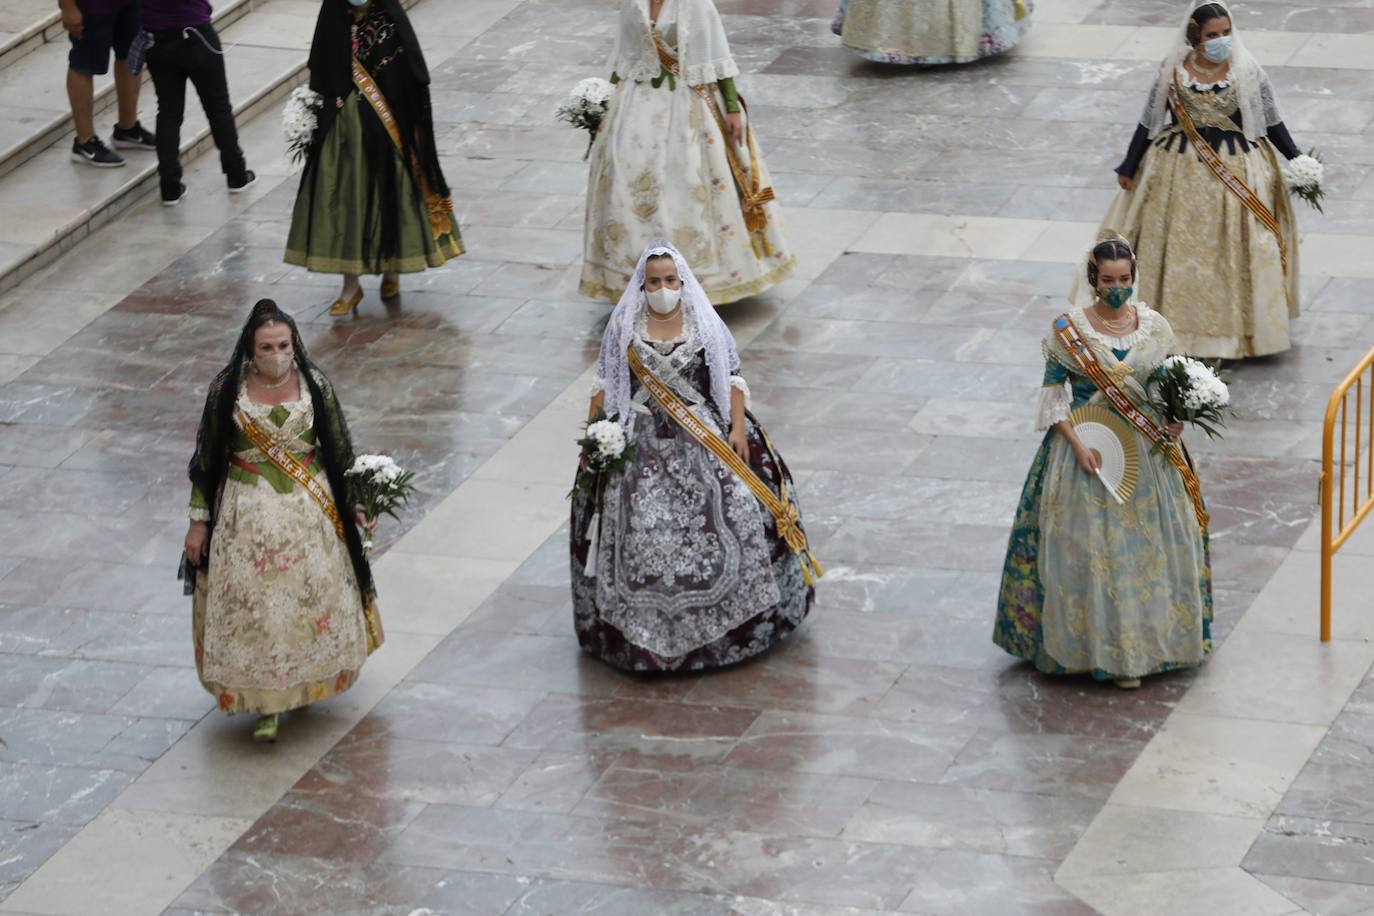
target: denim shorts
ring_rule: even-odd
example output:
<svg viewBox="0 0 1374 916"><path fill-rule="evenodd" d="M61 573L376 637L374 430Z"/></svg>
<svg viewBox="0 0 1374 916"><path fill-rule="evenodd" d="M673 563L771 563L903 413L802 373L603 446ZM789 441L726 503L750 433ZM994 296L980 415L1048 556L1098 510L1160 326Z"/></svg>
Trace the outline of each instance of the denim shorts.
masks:
<svg viewBox="0 0 1374 916"><path fill-rule="evenodd" d="M83 16L83 34L81 39L70 36L69 68L75 72L91 75L105 74L109 69L110 54L113 49L115 59L122 60L127 58L131 43L140 30L139 4L134 0L111 12Z"/></svg>

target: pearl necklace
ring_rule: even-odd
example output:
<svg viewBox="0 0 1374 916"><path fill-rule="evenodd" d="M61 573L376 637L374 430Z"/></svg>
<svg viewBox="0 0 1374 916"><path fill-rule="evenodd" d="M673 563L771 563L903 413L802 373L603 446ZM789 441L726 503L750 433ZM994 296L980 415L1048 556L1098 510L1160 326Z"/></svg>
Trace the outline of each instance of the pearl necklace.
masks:
<svg viewBox="0 0 1374 916"><path fill-rule="evenodd" d="M681 315L682 309L681 303L674 310L663 317L659 317L654 313L652 309L648 309L648 318L652 321L663 323L667 323L676 319Z"/></svg>
<svg viewBox="0 0 1374 916"><path fill-rule="evenodd" d="M282 387L290 381L292 376L290 368L280 381L273 383L268 383L262 380L262 373L254 366L254 378L259 387L268 390L278 389Z"/></svg>

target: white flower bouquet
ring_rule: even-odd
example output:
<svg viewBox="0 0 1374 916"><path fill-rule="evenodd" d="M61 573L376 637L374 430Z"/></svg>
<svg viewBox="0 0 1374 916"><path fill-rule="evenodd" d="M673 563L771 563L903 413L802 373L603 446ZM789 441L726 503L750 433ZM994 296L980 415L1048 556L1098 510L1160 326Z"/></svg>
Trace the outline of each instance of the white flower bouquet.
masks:
<svg viewBox="0 0 1374 916"><path fill-rule="evenodd" d="M318 111L323 105L322 96L303 84L293 90L283 111L282 122L287 142L287 147L292 163L297 163L307 155L313 140L318 124Z"/></svg>
<svg viewBox="0 0 1374 916"><path fill-rule="evenodd" d="M1322 213L1321 202L1326 192L1323 186L1324 174L1324 164L1314 149L1305 154L1298 156L1283 166L1283 177L1290 194L1299 197L1315 209Z"/></svg>
<svg viewBox="0 0 1374 916"><path fill-rule="evenodd" d="M1184 356L1173 356L1166 359L1154 376L1152 404L1164 415L1167 422L1185 422L1196 426L1215 439L1221 437L1217 427L1225 426L1225 414L1230 408L1230 393L1228 387L1216 371L1204 362Z"/></svg>
<svg viewBox="0 0 1374 916"><path fill-rule="evenodd" d="M370 531L373 523L383 515L397 519L396 510L408 502L414 491L413 472L405 471L391 457L383 455L363 455L356 458L353 464L344 474L352 480L354 495L365 516ZM364 550L373 546L370 538L364 541Z"/></svg>
<svg viewBox="0 0 1374 916"><path fill-rule="evenodd" d="M584 155L584 160L588 157L596 135L607 112L614 87L608 80L597 78L589 78L579 82L556 110L556 119L589 132L588 148Z"/></svg>
<svg viewBox="0 0 1374 916"><path fill-rule="evenodd" d="M609 418L603 413L599 413L586 424L584 436L577 441L581 451L581 461L577 478L569 499L581 491L589 493L593 488L596 477L602 474L622 470L636 455L636 446L628 440L624 428L613 418Z"/></svg>

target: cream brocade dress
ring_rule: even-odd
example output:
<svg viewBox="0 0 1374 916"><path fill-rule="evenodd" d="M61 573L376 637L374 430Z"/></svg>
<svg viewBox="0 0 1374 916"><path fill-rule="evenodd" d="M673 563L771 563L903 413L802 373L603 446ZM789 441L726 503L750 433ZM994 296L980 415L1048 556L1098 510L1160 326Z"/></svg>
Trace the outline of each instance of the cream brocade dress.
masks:
<svg viewBox="0 0 1374 916"><path fill-rule="evenodd" d="M210 544L208 574L199 576L193 604L193 625L198 673L205 688L216 696L222 711L268 714L305 706L345 691L353 684L368 655L363 605L351 560L330 519L306 491L268 461L237 429L234 433L234 458L226 478ZM241 389L237 403L276 442L285 446L330 490L318 458L309 458L316 450L313 404L306 391L293 401L275 407L254 403Z"/></svg>
<svg viewBox="0 0 1374 916"><path fill-rule="evenodd" d="M795 260L784 238L777 202L765 204L769 219L763 232L752 235L746 226L725 146L727 141L708 102L680 79L662 75L662 82L622 79L616 86L603 127L591 150L584 237L584 263L580 286L582 295L613 301L620 297L634 273L645 244L656 237L669 240L691 266L713 304L721 305L754 295L784 280L795 269ZM666 45L676 48L675 4L670 0L660 15ZM771 180L761 152L757 161L761 187L771 187ZM726 105L715 84L709 87L722 114Z"/></svg>
<svg viewBox="0 0 1374 916"><path fill-rule="evenodd" d="M1139 260L1139 298L1154 303L1172 325L1179 352L1196 357L1236 359L1279 353L1290 349L1289 321L1299 314L1299 254L1295 220L1274 147L1265 139L1245 141L1232 117L1240 108L1230 83L1199 84L1180 69L1184 101L1199 130L1212 127L1230 134L1217 151L1228 170L1241 179L1277 218L1287 245L1288 270L1285 278L1278 241L1196 156L1181 128L1176 125L1153 140L1131 191L1119 191L1103 223L1103 229L1115 229L1132 242Z"/></svg>

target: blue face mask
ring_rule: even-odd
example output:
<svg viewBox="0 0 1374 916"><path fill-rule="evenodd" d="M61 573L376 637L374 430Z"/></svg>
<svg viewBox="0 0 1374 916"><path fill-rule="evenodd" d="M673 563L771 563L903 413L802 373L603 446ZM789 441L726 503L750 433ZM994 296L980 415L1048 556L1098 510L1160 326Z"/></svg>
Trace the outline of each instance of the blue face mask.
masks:
<svg viewBox="0 0 1374 916"><path fill-rule="evenodd" d="M1232 54L1233 36L1223 36L1204 42L1202 46L1202 54L1208 60L1214 63L1221 63L1229 60Z"/></svg>
<svg viewBox="0 0 1374 916"><path fill-rule="evenodd" d="M363 6L369 1L367 0L348 0L348 3L355 8Z"/></svg>
<svg viewBox="0 0 1374 916"><path fill-rule="evenodd" d="M1111 309L1120 309L1129 301L1134 292L1133 287L1109 287L1098 290L1099 299Z"/></svg>

